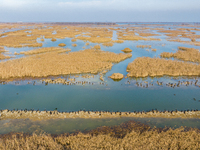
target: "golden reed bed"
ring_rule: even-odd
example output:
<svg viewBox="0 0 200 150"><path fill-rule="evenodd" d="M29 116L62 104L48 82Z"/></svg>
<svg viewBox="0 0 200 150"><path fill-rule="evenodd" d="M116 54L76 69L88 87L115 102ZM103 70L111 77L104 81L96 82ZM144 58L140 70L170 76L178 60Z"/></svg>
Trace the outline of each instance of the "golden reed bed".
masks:
<svg viewBox="0 0 200 150"><path fill-rule="evenodd" d="M33 133L32 135L28 134L18 133L12 133L0 136L0 149L48 149L50 150L65 149L116 149L114 150L123 149L131 150L158 149L190 149L195 150L200 149L200 131L197 129L189 129L181 127L176 129L166 128L162 129L156 128L151 128L147 125L132 121L116 126L107 127L103 126L89 131L72 133L66 133L59 135L42 134L38 134Z"/></svg>
<svg viewBox="0 0 200 150"><path fill-rule="evenodd" d="M88 49L76 52L69 52L68 54L64 53L60 54L57 50L60 48L51 48L47 49L47 48L37 50L33 50L29 52L23 52L26 54L32 54L41 52L52 51L52 52L43 53L35 55L30 55L22 58L11 60L4 62L0 62L0 80L13 79L27 77L46 77L52 75L54 76L57 75L78 74L83 73L96 73L112 69L113 63L117 63L130 57L132 57L132 54L116 54L112 52L106 52L101 50L93 49Z"/></svg>
<svg viewBox="0 0 200 150"><path fill-rule="evenodd" d="M0 46L0 60L12 58L10 56L6 56L3 54L2 53L8 52L4 49L5 48Z"/></svg>
<svg viewBox="0 0 200 150"><path fill-rule="evenodd" d="M199 76L200 74L200 65L191 63L178 61L174 60L168 60L160 58L141 57L140 58L136 58L133 62L129 63L127 67L127 72L129 72L127 76L130 77L145 77L149 76L153 77L158 76L165 76L163 75L172 76Z"/></svg>
<svg viewBox="0 0 200 150"><path fill-rule="evenodd" d="M175 53L163 52L163 54L162 52L160 56L164 58L169 58L174 57L174 58L186 61L196 62L200 62L200 53L199 49L192 48L182 47L178 47L179 50Z"/></svg>

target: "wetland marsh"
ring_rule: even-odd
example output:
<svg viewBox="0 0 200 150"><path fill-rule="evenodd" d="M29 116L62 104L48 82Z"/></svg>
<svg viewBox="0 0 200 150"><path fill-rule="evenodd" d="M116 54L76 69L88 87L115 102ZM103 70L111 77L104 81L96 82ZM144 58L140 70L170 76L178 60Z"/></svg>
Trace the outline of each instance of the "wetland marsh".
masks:
<svg viewBox="0 0 200 150"><path fill-rule="evenodd" d="M190 127L199 129L200 113L200 32L200 25L194 23L180 24L182 23L150 24L135 23L93 24L58 24L54 23L34 24L6 24L0 23L0 31L0 78L0 124L5 127L0 129L0 134L7 134L10 132L23 132L31 134L35 131L40 131L52 134L72 133L76 131L93 130L98 127L118 125L123 122L132 120L140 122L151 127L156 126L157 128L170 127L177 125L177 130L169 131L164 132L178 132L178 134L183 134L179 130L182 126ZM128 137L136 136L136 133L130 132ZM199 132L194 131L195 136L198 136ZM81 122L83 126L79 125Z"/></svg>

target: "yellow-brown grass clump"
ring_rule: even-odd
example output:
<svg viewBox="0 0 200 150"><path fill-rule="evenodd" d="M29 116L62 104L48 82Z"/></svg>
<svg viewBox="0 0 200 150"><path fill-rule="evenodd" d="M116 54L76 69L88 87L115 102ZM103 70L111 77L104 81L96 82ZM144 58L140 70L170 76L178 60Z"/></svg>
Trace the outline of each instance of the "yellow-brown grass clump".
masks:
<svg viewBox="0 0 200 150"><path fill-rule="evenodd" d="M156 52L158 50L154 48L155 49L151 49L151 50Z"/></svg>
<svg viewBox="0 0 200 150"><path fill-rule="evenodd" d="M112 47L114 44L111 42L107 43L104 43L102 44L103 46Z"/></svg>
<svg viewBox="0 0 200 150"><path fill-rule="evenodd" d="M66 48L68 49L57 47L45 47L43 48L35 49L28 51L22 51L18 54L21 54L30 55L43 53L56 51L57 52L64 52L71 51L71 49Z"/></svg>
<svg viewBox="0 0 200 150"><path fill-rule="evenodd" d="M62 44L61 42L58 46L63 47L67 45L63 43Z"/></svg>
<svg viewBox="0 0 200 150"><path fill-rule="evenodd" d="M3 54L1 53L8 52L3 48L5 47L0 47L0 60L12 58L10 56L6 56Z"/></svg>
<svg viewBox="0 0 200 150"><path fill-rule="evenodd" d="M78 39L73 39L75 38L71 39L71 42L76 42L77 40Z"/></svg>
<svg viewBox="0 0 200 150"><path fill-rule="evenodd" d="M174 57L175 58L186 61L196 62L200 62L200 53L198 49L183 47L178 47L179 50L175 53L164 52L160 54L162 55L159 56L166 58Z"/></svg>
<svg viewBox="0 0 200 150"><path fill-rule="evenodd" d="M125 53L129 53L133 51L129 48L124 48L126 49L120 50L123 51Z"/></svg>
<svg viewBox="0 0 200 150"><path fill-rule="evenodd" d="M139 32L138 34L141 36L147 37L150 36L158 36L158 34L150 33Z"/></svg>
<svg viewBox="0 0 200 150"><path fill-rule="evenodd" d="M109 77L112 79L116 80L120 80L124 78L124 75L120 73L114 73Z"/></svg>
<svg viewBox="0 0 200 150"><path fill-rule="evenodd" d="M52 75L72 74L87 73L93 73L100 72L104 70L108 70L112 68L113 63L117 63L130 57L132 57L132 54L117 54L110 52L105 52L100 50L94 49L88 49L82 51L65 53L63 54L58 54L58 52L51 52L34 55L32 55L22 58L12 60L4 62L0 62L0 78L3 79L15 78L32 77L44 77Z"/></svg>
<svg viewBox="0 0 200 150"><path fill-rule="evenodd" d="M151 48L151 45L137 45L137 48Z"/></svg>
<svg viewBox="0 0 200 150"><path fill-rule="evenodd" d="M200 65L184 62L177 61L173 60L169 60L158 58L140 57L141 58L136 58L133 62L128 64L127 68L127 72L129 72L127 76L130 77L144 77L151 76L151 77L168 75L169 76L180 76L184 75L185 76L189 76L191 75L196 76L200 75Z"/></svg>
<svg viewBox="0 0 200 150"><path fill-rule="evenodd" d="M102 37L91 37L77 36L79 37L75 37L80 40L84 40L94 43L102 43L111 42L112 40L112 38Z"/></svg>
<svg viewBox="0 0 200 150"><path fill-rule="evenodd" d="M134 31L130 31L128 32L120 32L116 33L118 34L118 39L121 40L133 40L134 41L143 40L147 41L148 40L154 40L158 41L161 39L153 38L148 38L136 35L135 35Z"/></svg>
<svg viewBox="0 0 200 150"><path fill-rule="evenodd" d="M4 48L5 47L0 46L0 53L5 52L6 52Z"/></svg>
<svg viewBox="0 0 200 150"><path fill-rule="evenodd" d="M124 43L124 40L115 40L112 42L117 43Z"/></svg>
<svg viewBox="0 0 200 150"><path fill-rule="evenodd" d="M10 56L6 56L0 53L0 60L12 58Z"/></svg>
<svg viewBox="0 0 200 150"><path fill-rule="evenodd" d="M89 43L84 44L87 46L91 44Z"/></svg>
<svg viewBox="0 0 200 150"><path fill-rule="evenodd" d="M58 41L54 38L51 39L52 42L56 41Z"/></svg>
<svg viewBox="0 0 200 150"><path fill-rule="evenodd" d="M97 49L101 49L101 46L99 45L95 45L94 48Z"/></svg>
<svg viewBox="0 0 200 150"><path fill-rule="evenodd" d="M28 36L29 33L25 32L25 30L20 30L16 31L10 32L5 33L6 36L1 38L0 43L0 45L4 46L11 47L19 48L28 46L29 47L41 47L42 45L42 43L37 43L37 38L39 38L39 36L35 35Z"/></svg>
<svg viewBox="0 0 200 150"><path fill-rule="evenodd" d="M78 45L76 44L72 44L73 47L76 47Z"/></svg>

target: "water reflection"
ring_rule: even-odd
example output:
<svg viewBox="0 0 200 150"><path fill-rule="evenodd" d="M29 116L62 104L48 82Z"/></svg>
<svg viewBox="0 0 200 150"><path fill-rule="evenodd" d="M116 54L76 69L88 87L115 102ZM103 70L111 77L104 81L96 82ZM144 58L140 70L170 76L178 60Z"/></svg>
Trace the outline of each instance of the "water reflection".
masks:
<svg viewBox="0 0 200 150"><path fill-rule="evenodd" d="M35 121L28 119L20 119L4 120L0 120L0 134L5 134L11 132L15 132L34 133L32 132L40 133L44 132L54 134L71 133L77 131L82 131L91 130L101 126L110 126L119 125L122 123L132 120L146 124L153 128L155 126L164 128L165 126L167 127L178 128L182 126L191 127L200 129L200 119L183 119L179 118L175 119L157 118L126 118L104 119L79 119L75 118L77 119L55 119L39 121Z"/></svg>

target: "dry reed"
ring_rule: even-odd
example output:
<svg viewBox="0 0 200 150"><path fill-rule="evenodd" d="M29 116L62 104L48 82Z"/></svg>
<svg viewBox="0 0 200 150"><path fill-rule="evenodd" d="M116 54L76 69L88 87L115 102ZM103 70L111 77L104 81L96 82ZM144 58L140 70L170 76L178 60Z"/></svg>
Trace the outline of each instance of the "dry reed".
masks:
<svg viewBox="0 0 200 150"><path fill-rule="evenodd" d="M151 48L151 45L137 45L137 48Z"/></svg>
<svg viewBox="0 0 200 150"><path fill-rule="evenodd" d="M70 52L67 54L59 54L56 51L34 55L32 55L22 58L11 60L4 62L0 62L0 78L3 79L15 78L32 77L44 77L52 75L70 74L89 73L95 73L111 69L111 68L113 64L111 63L116 63L126 59L133 56L131 55L133 54L116 54L112 52L106 52L99 50L92 49L88 49L86 50L75 52ZM57 49L59 48L54 48Z"/></svg>
<svg viewBox="0 0 200 150"><path fill-rule="evenodd" d="M71 42L76 42L78 40L76 39L71 39Z"/></svg>
<svg viewBox="0 0 200 150"><path fill-rule="evenodd" d="M117 43L124 43L124 40L115 40L112 42Z"/></svg>
<svg viewBox="0 0 200 150"><path fill-rule="evenodd" d="M111 42L107 43L104 43L102 44L103 46L112 47L114 44Z"/></svg>
<svg viewBox="0 0 200 150"><path fill-rule="evenodd" d="M124 78L124 75L120 73L113 73L110 77L109 75L110 78L116 80L120 80Z"/></svg>
<svg viewBox="0 0 200 150"><path fill-rule="evenodd" d="M200 149L200 134L198 129L186 129L182 127L175 129L158 129L156 128L150 129L150 127L137 123L131 122L128 124L123 124L119 126L115 126L110 128L105 126L104 127L100 127L91 131L84 133L62 134L63 135L52 136L49 134L42 134L38 135L34 133L33 135L28 135L21 133L19 133L1 136L0 141L0 149L47 149L51 150L64 149L116 149L116 150L121 149L128 149L133 150L140 149L138 150L149 149L190 149L195 150Z"/></svg>
<svg viewBox="0 0 200 150"><path fill-rule="evenodd" d="M56 41L58 41L54 38L51 39L52 42Z"/></svg>
<svg viewBox="0 0 200 150"><path fill-rule="evenodd" d="M5 50L4 47L0 47L0 60L12 58L10 56L6 56L3 54L1 53L9 52Z"/></svg>
<svg viewBox="0 0 200 150"><path fill-rule="evenodd" d="M94 48L97 49L101 49L101 46L99 45L95 45Z"/></svg>
<svg viewBox="0 0 200 150"><path fill-rule="evenodd" d="M90 43L85 43L86 46L90 45Z"/></svg>
<svg viewBox="0 0 200 150"><path fill-rule="evenodd" d="M159 56L166 58L174 57L174 58L186 61L196 62L200 62L200 53L198 49L190 48L182 47L177 48L180 49L175 53L164 52Z"/></svg>
<svg viewBox="0 0 200 150"><path fill-rule="evenodd" d="M63 47L67 45L63 43L59 43L61 44L58 44L58 46Z"/></svg>
<svg viewBox="0 0 200 150"><path fill-rule="evenodd" d="M157 49L153 48L155 49L150 49L153 51L157 51Z"/></svg>
<svg viewBox="0 0 200 150"><path fill-rule="evenodd" d="M76 47L78 45L76 44L72 44L73 47Z"/></svg>
<svg viewBox="0 0 200 150"><path fill-rule="evenodd" d="M45 47L43 48L35 49L27 51L22 51L18 54L21 54L30 55L43 53L57 51L58 52L63 51L68 52L66 51L71 51L71 49L66 48L68 49L57 47Z"/></svg>
<svg viewBox="0 0 200 150"><path fill-rule="evenodd" d="M124 48L126 49L120 50L123 51L125 53L129 53L133 51L129 48Z"/></svg>
<svg viewBox="0 0 200 150"><path fill-rule="evenodd" d="M167 60L159 58L139 57L141 58L136 58L133 62L128 64L127 68L127 72L129 72L127 76L130 77L144 77L151 76L151 77L168 75L169 76L196 76L200 75L200 65L184 62L177 61L173 60Z"/></svg>

